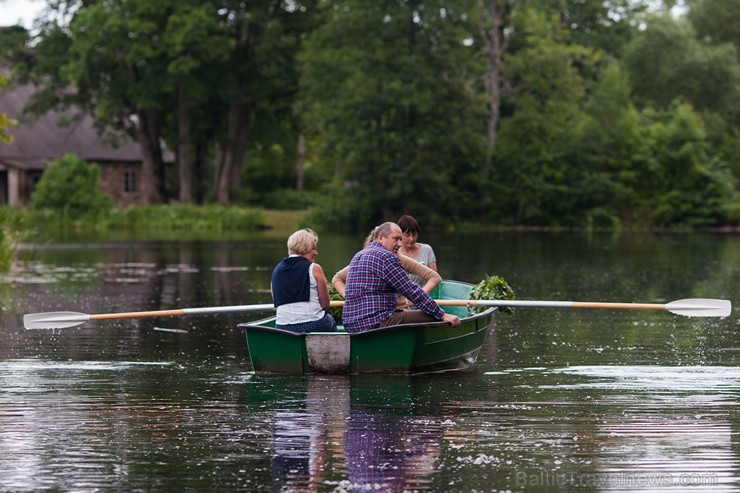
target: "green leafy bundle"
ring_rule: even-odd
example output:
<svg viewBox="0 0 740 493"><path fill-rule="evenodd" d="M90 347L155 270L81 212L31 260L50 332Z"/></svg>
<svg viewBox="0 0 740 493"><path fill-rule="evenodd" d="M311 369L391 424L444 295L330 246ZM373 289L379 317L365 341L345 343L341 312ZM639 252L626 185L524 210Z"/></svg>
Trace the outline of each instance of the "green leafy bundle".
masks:
<svg viewBox="0 0 740 493"><path fill-rule="evenodd" d="M330 314L335 320L338 325L342 324L343 305L342 306L329 308L326 312ZM328 289L329 293L329 297L331 301L344 301L344 297L339 293L331 282L327 281Z"/></svg>
<svg viewBox="0 0 740 493"><path fill-rule="evenodd" d="M498 276L488 276L471 289L470 296L471 299L480 300L508 300L515 299L515 294L513 290L503 278ZM514 313L514 307L501 307L499 310L510 315ZM478 307L477 311L484 311L487 307Z"/></svg>

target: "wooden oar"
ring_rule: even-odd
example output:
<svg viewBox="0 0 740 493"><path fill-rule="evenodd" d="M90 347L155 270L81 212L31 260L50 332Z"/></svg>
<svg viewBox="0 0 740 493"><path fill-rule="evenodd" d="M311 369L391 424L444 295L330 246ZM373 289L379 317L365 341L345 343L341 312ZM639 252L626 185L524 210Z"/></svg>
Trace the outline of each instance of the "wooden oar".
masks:
<svg viewBox="0 0 740 493"><path fill-rule="evenodd" d="M24 315L24 325L26 329L58 329L76 326L88 321L115 319L173 316L226 313L235 312L249 312L274 310L274 304L256 304L254 305L245 305L214 307L188 308L165 310L132 312L97 314L89 314L67 311L28 314Z"/></svg>
<svg viewBox="0 0 740 493"><path fill-rule="evenodd" d="M436 300L440 306L522 307L561 308L632 309L643 309L666 310L675 314L698 317L725 317L731 314L731 304L730 300L706 299L684 299L665 304L626 303L555 301L504 300ZM113 319L176 316L241 312L269 311L274 309L273 303L216 307L188 308L167 310L98 314L87 314L67 311L30 314L24 315L24 325L26 329L59 329L73 327L89 321ZM344 306L344 301L331 301L331 307Z"/></svg>
<svg viewBox="0 0 740 493"><path fill-rule="evenodd" d="M731 304L730 300L710 299L683 299L664 304L633 303L593 302L559 301L500 300L438 300L437 303L441 306L465 306L504 307L526 307L559 308L613 309L626 309L665 310L672 313L692 317L728 317L731 313Z"/></svg>

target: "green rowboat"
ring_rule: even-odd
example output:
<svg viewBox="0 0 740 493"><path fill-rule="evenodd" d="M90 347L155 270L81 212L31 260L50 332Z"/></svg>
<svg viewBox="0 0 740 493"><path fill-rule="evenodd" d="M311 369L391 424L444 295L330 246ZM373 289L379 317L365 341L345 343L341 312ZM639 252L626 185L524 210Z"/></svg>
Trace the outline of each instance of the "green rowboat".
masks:
<svg viewBox="0 0 740 493"><path fill-rule="evenodd" d="M454 328L443 322L435 322L421 325L411 324L396 325L353 334L346 333L341 325L337 333L321 333L299 334L274 328L275 317L238 325L245 329L248 348L254 371L258 373L323 373L350 374L379 372L413 374L464 369L474 365L493 319L496 308L490 308L480 313L474 313L464 306L445 306L445 310L460 317L461 325ZM436 300L453 300L468 299L472 284L454 281L444 281L430 294Z"/></svg>

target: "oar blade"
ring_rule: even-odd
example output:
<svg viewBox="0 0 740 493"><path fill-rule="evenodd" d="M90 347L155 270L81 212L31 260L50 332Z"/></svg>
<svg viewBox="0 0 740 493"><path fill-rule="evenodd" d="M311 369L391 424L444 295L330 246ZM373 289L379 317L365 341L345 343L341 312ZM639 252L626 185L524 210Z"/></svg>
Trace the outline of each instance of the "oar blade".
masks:
<svg viewBox="0 0 740 493"><path fill-rule="evenodd" d="M81 324L89 320L89 315L75 312L47 312L43 313L28 314L24 315L24 325L26 329L59 329L73 327Z"/></svg>
<svg viewBox="0 0 740 493"><path fill-rule="evenodd" d="M732 310L731 300L711 299L684 299L672 302L665 305L665 309L672 313L692 317L726 317L730 315Z"/></svg>

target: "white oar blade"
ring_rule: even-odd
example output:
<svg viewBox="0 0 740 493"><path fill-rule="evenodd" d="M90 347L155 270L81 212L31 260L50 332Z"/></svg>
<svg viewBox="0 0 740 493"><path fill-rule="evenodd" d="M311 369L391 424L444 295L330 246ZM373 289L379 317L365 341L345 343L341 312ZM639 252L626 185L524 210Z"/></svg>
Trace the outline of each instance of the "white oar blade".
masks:
<svg viewBox="0 0 740 493"><path fill-rule="evenodd" d="M71 327L81 324L89 320L89 315L75 312L49 312L45 313L27 314L23 317L25 329L59 329Z"/></svg>
<svg viewBox="0 0 740 493"><path fill-rule="evenodd" d="M672 302L665 305L666 310L676 314L693 317L726 317L730 315L732 310L731 302L729 300L713 299L684 299Z"/></svg>

